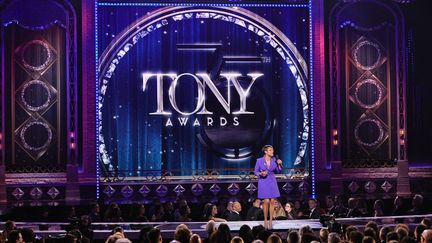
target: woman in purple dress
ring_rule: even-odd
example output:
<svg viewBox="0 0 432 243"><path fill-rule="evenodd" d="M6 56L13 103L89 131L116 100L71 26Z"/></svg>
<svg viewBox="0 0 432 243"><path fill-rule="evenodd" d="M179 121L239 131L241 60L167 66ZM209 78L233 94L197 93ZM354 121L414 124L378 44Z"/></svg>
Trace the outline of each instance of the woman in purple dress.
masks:
<svg viewBox="0 0 432 243"><path fill-rule="evenodd" d="M275 172L281 172L282 168L282 161L273 157L274 151L273 147L270 145L265 145L262 150L264 154L262 158L257 159L254 172L258 179L258 198L263 199L264 226L264 227L268 229L272 229L272 222L274 211L274 204L276 198L280 197L280 193L278 187L275 175ZM269 215L269 222L266 221Z"/></svg>

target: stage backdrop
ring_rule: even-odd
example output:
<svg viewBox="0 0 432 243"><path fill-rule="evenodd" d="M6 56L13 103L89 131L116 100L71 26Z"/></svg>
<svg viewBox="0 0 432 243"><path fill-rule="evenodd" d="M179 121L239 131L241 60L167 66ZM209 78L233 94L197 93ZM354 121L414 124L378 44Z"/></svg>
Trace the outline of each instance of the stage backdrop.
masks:
<svg viewBox="0 0 432 243"><path fill-rule="evenodd" d="M284 161L285 173L292 173L292 168L302 168L308 170L310 145L309 59L310 55L309 28L309 5L244 5L238 6L202 4L196 5L120 4L99 2L97 10L98 80L98 143L100 167L102 175L118 172L127 177L144 177L150 174L170 173L185 176L200 174L201 172L225 175L233 175L254 167L256 159L262 155L261 146L271 143L275 148L275 154Z"/></svg>

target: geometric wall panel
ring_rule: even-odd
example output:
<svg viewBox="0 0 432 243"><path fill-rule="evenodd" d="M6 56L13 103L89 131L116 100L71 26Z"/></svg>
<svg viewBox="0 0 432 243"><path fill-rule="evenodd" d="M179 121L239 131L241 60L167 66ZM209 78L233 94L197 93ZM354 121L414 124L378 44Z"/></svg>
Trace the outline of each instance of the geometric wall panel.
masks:
<svg viewBox="0 0 432 243"><path fill-rule="evenodd" d="M332 141L331 150L331 156L333 161L341 161L343 167L351 167L362 168L395 166L395 161L406 160L405 153L406 148L404 138L399 135L405 133L406 117L404 91L405 86L404 59L403 25L400 20L394 17L399 15L397 8L392 8L380 1L354 1L347 3L340 1L335 3L329 14L330 92L330 108L329 112ZM360 16L371 16L366 18Z"/></svg>

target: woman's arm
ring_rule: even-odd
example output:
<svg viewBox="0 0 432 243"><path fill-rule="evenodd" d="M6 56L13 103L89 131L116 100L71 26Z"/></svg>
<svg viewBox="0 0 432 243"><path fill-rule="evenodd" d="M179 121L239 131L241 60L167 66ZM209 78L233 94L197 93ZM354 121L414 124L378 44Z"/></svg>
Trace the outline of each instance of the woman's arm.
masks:
<svg viewBox="0 0 432 243"><path fill-rule="evenodd" d="M257 159L254 171L255 176L259 177L260 175L260 169L258 168L260 168L259 164L259 160Z"/></svg>
<svg viewBox="0 0 432 243"><path fill-rule="evenodd" d="M282 171L282 167L279 165L277 161L280 159L274 161L275 165L276 164L275 170L278 174L279 173Z"/></svg>

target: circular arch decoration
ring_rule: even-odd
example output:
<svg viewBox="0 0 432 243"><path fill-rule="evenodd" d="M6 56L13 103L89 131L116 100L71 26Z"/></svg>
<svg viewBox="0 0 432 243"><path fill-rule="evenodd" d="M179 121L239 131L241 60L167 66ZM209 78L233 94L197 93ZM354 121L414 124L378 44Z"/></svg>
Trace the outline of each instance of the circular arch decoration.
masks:
<svg viewBox="0 0 432 243"><path fill-rule="evenodd" d="M38 121L33 121L28 123L22 128L22 130L20 132L20 138L22 143L25 148L31 151L39 151L47 148L50 144L52 140L52 134L53 136L51 129L48 124ZM41 126L46 129L47 134L47 138L45 142L41 146L37 147L32 146L27 142L25 137L26 133L31 126Z"/></svg>
<svg viewBox="0 0 432 243"><path fill-rule="evenodd" d="M53 55L51 50L48 44L45 42L41 40L31 40L22 46L21 57L21 62L24 67L32 71L37 72L41 72L45 70L51 63L53 59ZM44 52L46 52L46 57L42 64L37 66L28 63L28 62L25 58L25 54L27 49L34 45L38 45L43 47Z"/></svg>
<svg viewBox="0 0 432 243"><path fill-rule="evenodd" d="M25 108L31 111L36 112L40 111L47 108L50 105L52 97L51 91L49 87L45 82L38 80L31 80L24 85L20 93L20 99L23 104L24 104ZM32 86L37 86L37 85L41 86L46 92L47 94L45 102L41 105L37 106L33 106L26 101L25 94L28 88Z"/></svg>
<svg viewBox="0 0 432 243"><path fill-rule="evenodd" d="M382 125L378 119L372 118L368 118L360 121L356 124L354 131L355 139L357 143L368 148L372 148L379 145L383 140L385 134L384 129ZM367 142L363 140L360 136L360 127L364 124L365 124L368 123L375 125L378 130L378 137L372 142Z"/></svg>
<svg viewBox="0 0 432 243"><path fill-rule="evenodd" d="M185 21L196 18L218 21L223 21L243 27L245 31L249 31L255 34L278 53L280 57L284 60L295 80L299 94L303 111L302 120L300 141L294 165L300 164L304 157L309 141L310 126L309 115L308 78L308 70L306 62L292 42L278 29L268 21L252 12L240 7L206 7L202 6L198 8L194 7L176 6L174 7L165 7L148 14L127 27L119 34L115 38L104 51L99 59L99 96L97 108L99 141L99 155L103 164L112 168L111 157L107 151L103 132L102 115L102 108L104 104L105 94L110 81L115 71L117 66L132 48L142 39L164 26L169 25L171 21Z"/></svg>
<svg viewBox="0 0 432 243"><path fill-rule="evenodd" d="M383 88L378 84L378 81L371 79L364 79L366 80L362 80L355 85L354 97L358 105L366 109L371 109L376 107L379 106L383 98L384 94ZM378 93L375 102L368 104L362 101L362 100L359 95L359 90L367 84L372 85L376 88Z"/></svg>
<svg viewBox="0 0 432 243"><path fill-rule="evenodd" d="M356 44L356 45L353 51L353 58L356 65L360 68L364 70L372 70L378 67L381 63L381 50L378 44L374 42L367 40L363 40ZM370 65L362 63L360 60L359 53L360 55L360 49L365 48L363 47L370 46L374 48L376 52L376 60Z"/></svg>

